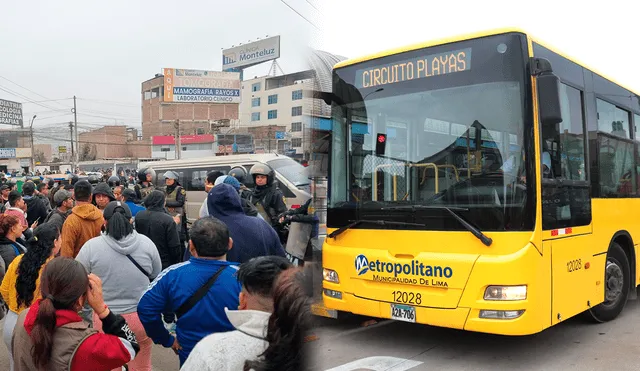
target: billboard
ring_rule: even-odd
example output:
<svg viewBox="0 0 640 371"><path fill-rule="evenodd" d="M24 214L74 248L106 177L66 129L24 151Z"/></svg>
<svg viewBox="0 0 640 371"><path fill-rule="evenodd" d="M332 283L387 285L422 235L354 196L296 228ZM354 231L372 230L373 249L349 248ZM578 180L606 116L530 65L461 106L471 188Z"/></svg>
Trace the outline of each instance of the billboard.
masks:
<svg viewBox="0 0 640 371"><path fill-rule="evenodd" d="M223 57L223 70L241 67L247 67L275 59L280 57L280 36L274 36L266 39L256 41L248 44L235 47L228 49L222 51Z"/></svg>
<svg viewBox="0 0 640 371"><path fill-rule="evenodd" d="M170 103L241 103L240 92L241 86L240 77L237 72L226 72L182 69L164 68L164 96L163 101Z"/></svg>
<svg viewBox="0 0 640 371"><path fill-rule="evenodd" d="M23 121L22 104L17 102L0 99L0 124L23 126Z"/></svg>

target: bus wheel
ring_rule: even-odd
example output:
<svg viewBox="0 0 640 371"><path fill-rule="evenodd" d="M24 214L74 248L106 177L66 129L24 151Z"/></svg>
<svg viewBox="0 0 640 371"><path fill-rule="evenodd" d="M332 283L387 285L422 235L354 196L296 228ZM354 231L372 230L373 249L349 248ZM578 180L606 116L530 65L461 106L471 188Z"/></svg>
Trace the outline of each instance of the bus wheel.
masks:
<svg viewBox="0 0 640 371"><path fill-rule="evenodd" d="M630 281L630 269L628 259L624 251L618 243L612 242L607 255L605 274L605 300L600 304L588 310L593 320L600 323L609 321L617 317L621 312L626 304L629 293Z"/></svg>

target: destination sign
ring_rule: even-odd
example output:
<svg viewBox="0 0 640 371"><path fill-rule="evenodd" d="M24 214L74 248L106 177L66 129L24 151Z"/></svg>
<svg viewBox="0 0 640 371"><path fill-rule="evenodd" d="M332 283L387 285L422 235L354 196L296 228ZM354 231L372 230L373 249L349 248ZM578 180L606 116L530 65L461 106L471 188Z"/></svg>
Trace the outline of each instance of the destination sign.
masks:
<svg viewBox="0 0 640 371"><path fill-rule="evenodd" d="M407 81L454 73L457 72L467 71L471 69L471 48L466 48L460 50L414 58L364 69L356 70L355 82L356 88L369 88Z"/></svg>

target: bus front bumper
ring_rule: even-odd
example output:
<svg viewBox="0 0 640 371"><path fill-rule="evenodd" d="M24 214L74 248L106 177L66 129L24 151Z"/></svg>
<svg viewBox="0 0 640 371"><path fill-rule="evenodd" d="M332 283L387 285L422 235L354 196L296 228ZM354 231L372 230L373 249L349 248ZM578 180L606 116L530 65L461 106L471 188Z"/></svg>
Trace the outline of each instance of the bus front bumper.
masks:
<svg viewBox="0 0 640 371"><path fill-rule="evenodd" d="M478 332L506 335L528 335L540 332L542 329L539 322L535 321L535 317L524 308L522 314L513 319L494 319L480 318L480 309L460 307L451 309L436 308L415 306L415 322L438 327L443 327ZM323 294L324 307L339 311L350 312L355 314L386 319L392 319L392 304L361 298L349 293L342 293L342 299L336 299ZM498 306L496 310L514 311L512 308ZM521 304L529 306L530 302Z"/></svg>

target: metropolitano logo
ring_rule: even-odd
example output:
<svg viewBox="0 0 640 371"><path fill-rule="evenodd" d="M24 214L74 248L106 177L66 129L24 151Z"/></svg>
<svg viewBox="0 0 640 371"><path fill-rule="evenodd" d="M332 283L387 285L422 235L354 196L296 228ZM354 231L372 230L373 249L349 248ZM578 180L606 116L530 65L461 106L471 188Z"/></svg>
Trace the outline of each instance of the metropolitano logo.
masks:
<svg viewBox="0 0 640 371"><path fill-rule="evenodd" d="M359 254L355 259L355 265L356 271L358 275L362 275L368 272L369 268L369 264L368 260L366 256L362 254Z"/></svg>

